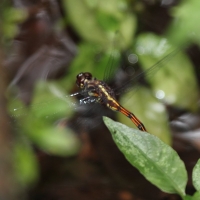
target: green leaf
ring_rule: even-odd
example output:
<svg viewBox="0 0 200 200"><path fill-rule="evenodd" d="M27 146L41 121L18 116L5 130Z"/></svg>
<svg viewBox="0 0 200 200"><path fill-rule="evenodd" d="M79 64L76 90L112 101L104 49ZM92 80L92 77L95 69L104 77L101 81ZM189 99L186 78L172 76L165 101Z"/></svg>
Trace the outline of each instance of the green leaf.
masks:
<svg viewBox="0 0 200 200"><path fill-rule="evenodd" d="M29 145L24 142L20 141L15 143L14 152L15 164L14 166L16 174L17 179L22 186L27 187L27 185L33 184L38 178L39 174L38 173L38 167L37 160L35 156L33 151Z"/></svg>
<svg viewBox="0 0 200 200"><path fill-rule="evenodd" d="M149 89L142 87L138 87L136 93L133 89L129 91L131 92L124 94L120 100L121 105L122 105L137 116L139 119L145 126L148 131L149 132L155 135L161 139L161 140L167 144L171 144L171 136L169 126L168 117L167 112L164 105L157 99L153 96L152 91L151 93ZM135 126L130 119L120 113L118 113L118 117L119 121L126 125L130 127L134 127L135 129Z"/></svg>
<svg viewBox="0 0 200 200"><path fill-rule="evenodd" d="M135 16L135 15L128 13L124 16L124 18L121 23L119 29L119 37L114 40L118 43L117 47L122 47L122 49L124 49L130 46L132 43L134 39L134 33L136 32L137 28L137 20Z"/></svg>
<svg viewBox="0 0 200 200"><path fill-rule="evenodd" d="M193 197L189 195L187 195L183 197L183 200L193 200Z"/></svg>
<svg viewBox="0 0 200 200"><path fill-rule="evenodd" d="M185 54L180 51L175 50L169 42L164 38L159 37L153 34L142 34L137 38L136 43L136 51L139 56L139 61L142 66L144 70L148 70L152 66L159 62L159 64L151 71L147 74L146 78L151 85L152 89L157 97L161 100L168 104L177 106L185 109L196 110L197 107L198 97L197 81L195 75L192 64ZM159 93L163 93L162 97L160 97ZM160 59L165 58L162 60Z"/></svg>
<svg viewBox="0 0 200 200"><path fill-rule="evenodd" d="M170 193L177 193L183 197L185 194L185 188L187 181L187 175L186 170L184 164L175 151L169 146L164 143L159 139L157 137L145 132L140 131L136 129L132 129L122 124L116 122L104 116L104 121L106 125L110 131L115 142L119 149L123 153L127 160L143 174L145 178L162 190L162 191Z"/></svg>
<svg viewBox="0 0 200 200"><path fill-rule="evenodd" d="M30 113L24 120L24 123L22 127L23 130L25 135L41 149L51 154L53 154L63 156L69 156L74 155L78 152L80 147L80 143L77 137L76 136L69 128L56 126L50 122L47 121L40 118L38 118L33 114Z"/></svg>
<svg viewBox="0 0 200 200"><path fill-rule="evenodd" d="M196 190L199 191L200 191L200 159L199 159L193 169L192 176L193 184Z"/></svg>
<svg viewBox="0 0 200 200"><path fill-rule="evenodd" d="M51 82L39 82L36 86L34 92L34 96L30 105L28 106L23 105L20 101L16 99L12 99L9 103L9 111L13 118L17 118L15 119L23 122L22 118L26 118L29 114L34 114L35 117L39 118L44 121L53 122L63 117L69 116L73 114L72 98L67 97L66 93L55 83Z"/></svg>
<svg viewBox="0 0 200 200"><path fill-rule="evenodd" d="M17 25L18 23L22 23L27 17L28 16L25 10L26 9L13 8L7 5L5 5L9 3L5 1L4 3L3 1L4 6L0 7L3 9L0 11L2 16L0 16L2 21L2 22L0 21L2 32L3 30L3 34L4 40L7 39L12 39L17 35L18 31Z"/></svg>
<svg viewBox="0 0 200 200"><path fill-rule="evenodd" d="M128 6L127 1L121 0L109 0L111 1L104 0L100 1L92 0L70 0L66 1L63 1L64 5L70 21L78 33L83 39L88 41L88 42L97 44L102 46L108 48L113 45L113 36L116 36L116 30L120 33L117 38L114 38L114 42L116 41L115 45L117 49L125 48L129 45L133 38L133 35L136 29L136 19L135 15L128 10Z"/></svg>
<svg viewBox="0 0 200 200"><path fill-rule="evenodd" d="M95 14L95 13L91 7L90 6L86 1L74 0L70 0L66 1L63 1L65 8L73 25L79 34L84 38L89 41L91 41L105 44L106 42L106 36L104 32L99 27L96 21Z"/></svg>
<svg viewBox="0 0 200 200"><path fill-rule="evenodd" d="M195 192L193 196L188 195L184 196L183 200L199 200L200 198L200 191L196 191L198 192Z"/></svg>
<svg viewBox="0 0 200 200"><path fill-rule="evenodd" d="M35 90L33 101L33 103L27 108L23 106L15 107L16 99L13 104L11 103L12 110L13 116L16 120L21 132L31 140L35 144L41 149L49 153L58 155L63 156L70 156L75 154L79 151L80 145L79 139L76 136L69 128L56 126L55 122L65 117L66 122L68 117L72 114L73 108L70 101L63 92L60 87L55 84L47 82L42 82L38 84Z"/></svg>
<svg viewBox="0 0 200 200"><path fill-rule="evenodd" d="M34 91L34 95L31 106L30 107L30 112L39 118L44 119L42 120L47 120L48 122L57 120L63 117L70 116L72 115L73 111L72 101L73 99L66 95L66 93L59 85L54 82L39 82L36 86Z"/></svg>
<svg viewBox="0 0 200 200"><path fill-rule="evenodd" d="M112 72L114 73L116 69L119 65L120 59L120 54L118 50L116 49L110 49L106 50L106 51L101 48L91 44L85 43L81 43L79 46L79 53L72 63L71 67L70 68L70 80L68 76L65 83L68 85L71 83L75 84L75 79L77 75L81 72L88 72L92 73L94 77L99 78L97 79L102 80L104 79L105 71L108 67L108 75L113 75Z"/></svg>
<svg viewBox="0 0 200 200"><path fill-rule="evenodd" d="M178 46L182 46L188 43L192 43L194 42L199 44L200 46L200 37L199 33L200 31L200 27L196 25L198 24L196 23L200 21L200 11L199 13L200 1L198 0L192 0L188 1L184 0L180 2L180 3L177 7L173 8L172 12L172 16L174 17L173 21L170 26L168 32L168 37L172 42Z"/></svg>
<svg viewBox="0 0 200 200"><path fill-rule="evenodd" d="M199 191L195 192L195 193L192 198L192 200L199 200L200 198L200 191Z"/></svg>

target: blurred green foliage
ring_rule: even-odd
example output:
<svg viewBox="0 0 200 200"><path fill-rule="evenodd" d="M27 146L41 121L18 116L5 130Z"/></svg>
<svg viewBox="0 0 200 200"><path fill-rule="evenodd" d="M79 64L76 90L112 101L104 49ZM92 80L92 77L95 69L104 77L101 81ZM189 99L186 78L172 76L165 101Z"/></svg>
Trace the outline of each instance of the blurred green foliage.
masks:
<svg viewBox="0 0 200 200"><path fill-rule="evenodd" d="M176 45L179 46L184 45L192 43L191 42L195 44L200 45L200 35L199 37L200 27L196 24L199 20L200 16L199 11L200 1L196 0L186 1L188 0L182 0L179 5L172 9L171 12L173 19L172 23L171 23L167 32L168 37L171 42Z"/></svg>
<svg viewBox="0 0 200 200"><path fill-rule="evenodd" d="M132 12L128 11L128 2L125 0L108 0L110 1L104 0L100 1L92 0L83 0L85 1L77 0L71 0L67 1L63 1L66 10L69 16L68 16L71 24L76 30L79 35L86 41L90 43L96 44L101 46L101 48L108 49L112 46L113 40L117 41L115 44L116 49L120 49L125 48L130 45L132 41L132 37L136 30L136 15ZM117 34L120 37L116 38L116 33L117 32L120 34Z"/></svg>
<svg viewBox="0 0 200 200"><path fill-rule="evenodd" d="M159 69L155 72L156 68L152 71L154 74L152 78L152 74L146 76L146 78L151 85L152 90L155 94L159 91L164 91L165 96L161 100L170 105L174 105L180 108L183 108L191 110L196 110L197 108L198 91L197 84L193 67L191 62L187 56L182 52L170 43L169 44L169 40L165 39L152 34L140 34L140 36L136 39L137 43L135 48L135 52L139 55L139 60L144 70L149 70L149 63L151 67L152 66L160 61L159 65ZM143 49L143 53L140 54L141 49ZM186 98L189 96L191 98Z"/></svg>
<svg viewBox="0 0 200 200"><path fill-rule="evenodd" d="M8 41L14 38L18 32L18 29L17 24L22 22L26 19L27 15L26 11L23 9L19 9L11 7L11 4L7 1L3 0L1 3L0 10L0 28L1 26L0 32L2 40L1 42L5 45L9 42Z"/></svg>
<svg viewBox="0 0 200 200"><path fill-rule="evenodd" d="M144 5L139 1L115 0L63 0L64 11L67 13L66 20L80 38L78 45L78 53L70 67L69 73L59 81L55 82L38 83L34 95L34 99L30 107L26 108L19 102L15 98L10 100L10 109L11 114L21 128L17 130L19 133L19 140L22 146L17 149L16 153L17 163L30 159L30 163L36 162L34 157L31 142L41 149L52 154L64 156L76 155L80 147L80 142L71 130L53 126L54 122L64 117L70 117L72 114L70 103L65 97L74 85L76 75L80 72L88 71L92 73L99 79L103 78L105 70L110 67L109 64L114 68L120 65L121 52L129 50L132 53L138 54L140 65L146 70L164 57L165 57L159 68L155 67L158 71L156 76L153 69L146 77L152 88L143 88L138 92L122 96L121 103L130 110L143 121L150 133L155 134L168 144L172 143L167 116L167 111L161 102L163 101L171 105L192 110L196 110L197 106L197 98L198 94L197 85L192 66L186 55L181 52L182 48L187 44L194 43L198 45L200 41L198 34L198 27L196 24L200 18L200 13L198 10L200 2L196 0L192 0L193 2L182 1L172 10L173 18L169 27L163 35L159 35L141 30L138 24L138 13L135 12L136 8L140 8L140 17L145 12ZM24 16L25 10L19 13L18 10L9 7L5 9L3 16L4 32L4 38L14 37L16 33L18 19ZM19 166L18 172L24 177L24 181L30 182L30 179L34 180L33 176L37 177L37 173L33 167L37 168L36 164L30 165L26 165L22 163ZM133 126L128 118L123 117L119 112L118 119L124 123ZM159 99L154 97L158 91L163 91L165 98ZM30 142L24 144L24 137ZM101 55L99 59L97 61L97 55ZM23 154L24 150L28 154ZM21 148L25 148L22 152ZM110 57L112 60L110 64Z"/></svg>
<svg viewBox="0 0 200 200"><path fill-rule="evenodd" d="M22 141L16 141L14 148L14 160L15 164L14 169L16 173L16 177L22 188L25 189L36 182L39 177L38 170L38 162L36 157L28 141L26 141L23 139L20 140Z"/></svg>

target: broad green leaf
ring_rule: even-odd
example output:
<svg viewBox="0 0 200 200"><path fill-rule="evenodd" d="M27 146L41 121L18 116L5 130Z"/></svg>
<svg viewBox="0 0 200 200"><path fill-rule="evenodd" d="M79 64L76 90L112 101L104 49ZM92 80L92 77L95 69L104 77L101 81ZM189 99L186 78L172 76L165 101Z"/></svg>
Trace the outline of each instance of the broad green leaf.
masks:
<svg viewBox="0 0 200 200"><path fill-rule="evenodd" d="M152 94L149 89L142 87L138 87L136 92L133 90L126 94L121 97L120 101L121 105L122 105L137 116L139 119L145 126L148 131L149 132L155 135L161 139L164 143L171 144L171 136L169 127L168 116L164 105L155 98ZM120 113L118 113L118 117L119 121L126 125L130 127L134 127L135 129L135 126L130 119Z"/></svg>
<svg viewBox="0 0 200 200"><path fill-rule="evenodd" d="M192 174L192 176L193 184L196 190L199 191L200 191L200 159L199 159L194 167Z"/></svg>
<svg viewBox="0 0 200 200"><path fill-rule="evenodd" d="M124 155L129 162L140 171L140 173L144 175L146 179L163 191L170 193L177 193L183 197L185 194L185 188L187 181L187 175L186 170L184 164L175 151L171 147L167 145L155 136L145 132L142 132L136 129L132 129L122 124L116 122L104 116L104 121L106 125L110 131L114 140L116 144L120 150Z"/></svg>
<svg viewBox="0 0 200 200"><path fill-rule="evenodd" d="M198 91L197 87L197 83L194 71L192 65L187 56L182 53L174 49L165 38L161 38L155 35L151 34L143 34L138 37L136 41L136 51L139 56L139 61L142 66L144 70L147 70L156 63L158 63L153 70L148 71L146 78L150 84L156 96L166 103L168 104L177 106L186 109L195 110L197 107ZM162 93L162 96L159 95ZM160 59L165 58L162 60Z"/></svg>

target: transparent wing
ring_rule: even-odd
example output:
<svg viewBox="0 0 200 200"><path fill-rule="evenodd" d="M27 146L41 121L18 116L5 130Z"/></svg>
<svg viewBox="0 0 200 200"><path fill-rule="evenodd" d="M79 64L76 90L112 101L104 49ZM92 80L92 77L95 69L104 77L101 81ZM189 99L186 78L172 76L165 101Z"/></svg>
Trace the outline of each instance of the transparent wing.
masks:
<svg viewBox="0 0 200 200"><path fill-rule="evenodd" d="M118 95L125 92L125 91L129 90L129 87L134 86L135 86L145 78L146 78L150 79L155 73L163 67L164 67L166 63L176 55L180 50L181 49L175 49L175 50L166 55L165 57L160 60L155 64L145 71L142 72L137 75L132 77L127 81L124 82L122 86L120 86L115 89L114 90L115 94Z"/></svg>

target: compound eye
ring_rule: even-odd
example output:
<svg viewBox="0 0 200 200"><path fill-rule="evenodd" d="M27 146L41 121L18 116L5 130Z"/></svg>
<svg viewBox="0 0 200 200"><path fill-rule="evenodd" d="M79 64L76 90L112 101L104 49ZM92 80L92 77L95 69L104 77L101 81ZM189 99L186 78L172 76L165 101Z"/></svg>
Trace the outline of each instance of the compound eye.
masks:
<svg viewBox="0 0 200 200"><path fill-rule="evenodd" d="M84 73L85 79L90 80L92 79L92 74L88 72L86 72Z"/></svg>
<svg viewBox="0 0 200 200"><path fill-rule="evenodd" d="M76 83L78 87L83 88L84 88L85 81L87 80L91 80L92 78L92 74L88 72L84 72L86 73L79 73L77 76L77 78Z"/></svg>

